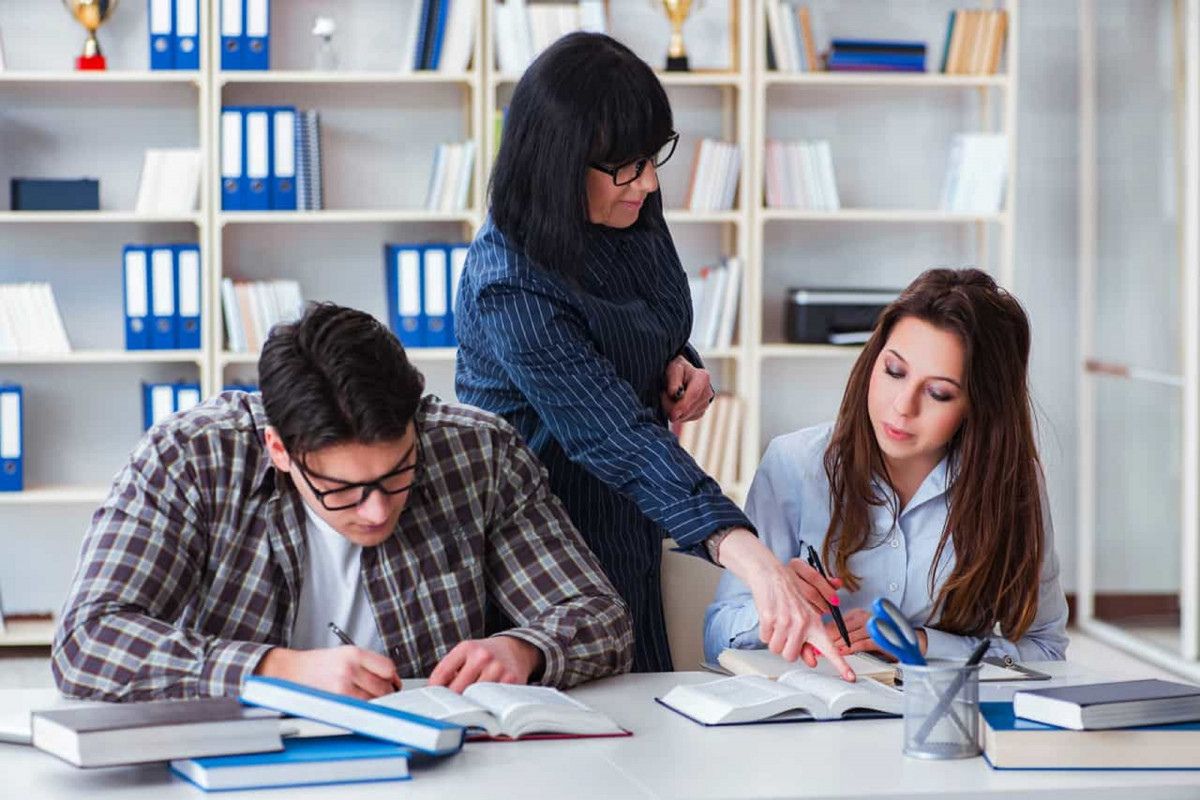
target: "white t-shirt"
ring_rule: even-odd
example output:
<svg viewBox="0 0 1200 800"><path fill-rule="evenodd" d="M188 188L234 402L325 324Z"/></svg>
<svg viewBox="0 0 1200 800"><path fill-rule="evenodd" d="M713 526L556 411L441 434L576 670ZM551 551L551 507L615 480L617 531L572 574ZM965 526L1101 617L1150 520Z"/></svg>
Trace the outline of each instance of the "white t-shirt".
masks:
<svg viewBox="0 0 1200 800"><path fill-rule="evenodd" d="M326 523L305 502L306 520L305 530L306 552L300 595L289 648L302 650L335 647L343 644L327 626L332 621L347 634L358 647L378 653L386 653L386 647L379 633L362 578L361 561L362 547L353 543Z"/></svg>

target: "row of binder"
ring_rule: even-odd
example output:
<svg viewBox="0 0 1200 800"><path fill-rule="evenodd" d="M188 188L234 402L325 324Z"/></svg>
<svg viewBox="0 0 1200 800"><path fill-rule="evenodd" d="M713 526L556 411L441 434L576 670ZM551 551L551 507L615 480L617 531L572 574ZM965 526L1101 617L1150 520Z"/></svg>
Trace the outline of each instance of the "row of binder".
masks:
<svg viewBox="0 0 1200 800"><path fill-rule="evenodd" d="M200 66L199 26L200 20L200 0L148 0L150 69L155 71L164 70L197 70Z"/></svg>
<svg viewBox="0 0 1200 800"><path fill-rule="evenodd" d="M221 69L227 71L250 70L269 70L270 57L270 25L271 19L270 0L220 0Z"/></svg>
<svg viewBox="0 0 1200 800"><path fill-rule="evenodd" d="M297 137L299 132L303 142L309 139L299 129L297 108L289 106L226 106L221 111L221 140L222 210L297 210Z"/></svg>
<svg viewBox="0 0 1200 800"><path fill-rule="evenodd" d="M24 490L23 452L23 391L21 386L13 384L0 384L0 491L10 492Z"/></svg>
<svg viewBox="0 0 1200 800"><path fill-rule="evenodd" d="M469 246L465 244L386 244L384 251L388 306L388 323L405 348L437 347L452 347L457 345L454 329L454 305Z"/></svg>
<svg viewBox="0 0 1200 800"><path fill-rule="evenodd" d="M156 350L199 349L201 345L201 267L199 246L195 244L128 244L123 251L125 342L126 350Z"/></svg>
<svg viewBox="0 0 1200 800"><path fill-rule="evenodd" d="M184 382L146 382L142 383L143 401L143 425L146 430L177 412L188 410L201 402L201 391L199 383L182 381Z"/></svg>

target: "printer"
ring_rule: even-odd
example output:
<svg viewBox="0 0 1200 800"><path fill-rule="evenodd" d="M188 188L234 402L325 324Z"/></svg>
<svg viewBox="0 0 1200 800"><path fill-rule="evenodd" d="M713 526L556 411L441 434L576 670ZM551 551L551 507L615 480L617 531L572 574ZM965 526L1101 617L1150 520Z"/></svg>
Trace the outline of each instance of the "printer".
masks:
<svg viewBox="0 0 1200 800"><path fill-rule="evenodd" d="M892 289L818 288L793 288L788 290L785 337L789 343L820 344L861 344L867 340L879 316L885 307L899 296L900 291Z"/></svg>

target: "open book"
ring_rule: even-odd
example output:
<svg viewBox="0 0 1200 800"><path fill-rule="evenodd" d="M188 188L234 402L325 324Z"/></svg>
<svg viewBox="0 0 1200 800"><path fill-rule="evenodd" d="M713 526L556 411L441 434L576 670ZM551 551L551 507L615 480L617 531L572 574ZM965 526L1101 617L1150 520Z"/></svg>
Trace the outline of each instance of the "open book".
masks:
<svg viewBox="0 0 1200 800"><path fill-rule="evenodd" d="M780 722L898 715L902 713L903 696L902 691L865 677L853 683L807 670L793 670L775 680L755 675L742 675L700 684L677 686L657 701L703 725L722 725L755 722Z"/></svg>
<svg viewBox="0 0 1200 800"><path fill-rule="evenodd" d="M791 662L767 649L737 649L727 648L718 655L718 664L733 675L756 675L776 680L789 672L812 673L838 678L841 674L828 659L821 658L815 668L810 668L801 661ZM896 666L868 653L845 655L847 662L858 678L870 678L885 684L895 684L898 673Z"/></svg>
<svg viewBox="0 0 1200 800"><path fill-rule="evenodd" d="M434 686L397 692L377 698L371 702L391 708L481 730L492 738L539 738L530 734L546 734L548 738L596 736L624 736L630 733L603 714L553 688L482 682L471 685L460 695L446 687Z"/></svg>

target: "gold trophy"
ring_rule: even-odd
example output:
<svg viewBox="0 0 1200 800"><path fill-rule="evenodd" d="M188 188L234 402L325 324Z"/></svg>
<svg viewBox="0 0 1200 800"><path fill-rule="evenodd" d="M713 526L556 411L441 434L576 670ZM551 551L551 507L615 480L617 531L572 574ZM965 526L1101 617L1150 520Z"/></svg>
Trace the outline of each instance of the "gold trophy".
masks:
<svg viewBox="0 0 1200 800"><path fill-rule="evenodd" d="M64 5L74 18L87 29L88 33L83 52L76 60L76 70L106 70L106 62L95 35L98 28L113 12L118 4L118 0L63 0Z"/></svg>
<svg viewBox="0 0 1200 800"><path fill-rule="evenodd" d="M662 4L670 21L672 32L668 52L666 67L667 71L688 71L689 67L682 30L683 25L691 10L693 0L662 0Z"/></svg>

